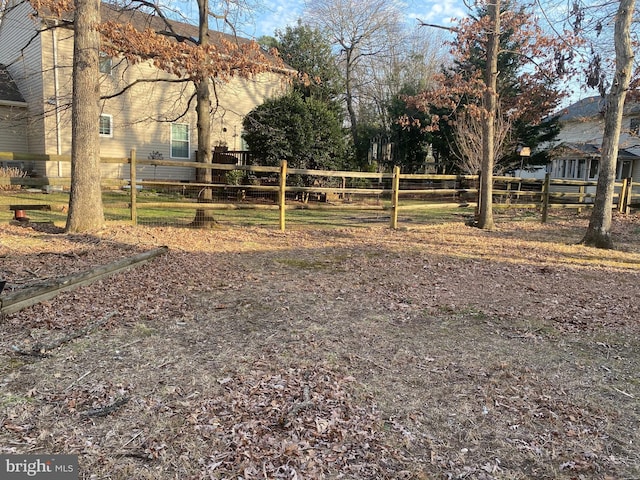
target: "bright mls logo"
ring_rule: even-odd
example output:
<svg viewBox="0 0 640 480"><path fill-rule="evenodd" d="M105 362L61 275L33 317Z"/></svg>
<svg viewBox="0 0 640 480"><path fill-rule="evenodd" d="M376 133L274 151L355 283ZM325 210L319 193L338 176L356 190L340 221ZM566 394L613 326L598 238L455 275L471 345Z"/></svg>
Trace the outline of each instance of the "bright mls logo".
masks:
<svg viewBox="0 0 640 480"><path fill-rule="evenodd" d="M0 479L7 480L39 479L54 480L78 480L78 455L0 455Z"/></svg>

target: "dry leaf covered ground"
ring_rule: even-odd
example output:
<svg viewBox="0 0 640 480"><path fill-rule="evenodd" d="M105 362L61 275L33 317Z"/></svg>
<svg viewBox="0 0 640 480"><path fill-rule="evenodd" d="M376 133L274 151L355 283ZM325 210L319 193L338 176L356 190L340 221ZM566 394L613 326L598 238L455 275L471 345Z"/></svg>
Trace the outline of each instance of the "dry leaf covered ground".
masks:
<svg viewBox="0 0 640 480"><path fill-rule="evenodd" d="M640 478L640 217L615 217L616 251L603 251L577 245L588 219L566 215L546 224L502 218L496 231L486 232L465 226L460 220L397 231L378 226L356 229L302 229L282 234L272 229L226 227L211 231L111 225L98 236L66 236L48 230L0 225L0 268L11 290L108 263L160 245L169 245L169 252L144 265L5 317L0 324L0 453L79 453L82 478L111 479L299 479L468 478L472 479L577 478Z"/></svg>

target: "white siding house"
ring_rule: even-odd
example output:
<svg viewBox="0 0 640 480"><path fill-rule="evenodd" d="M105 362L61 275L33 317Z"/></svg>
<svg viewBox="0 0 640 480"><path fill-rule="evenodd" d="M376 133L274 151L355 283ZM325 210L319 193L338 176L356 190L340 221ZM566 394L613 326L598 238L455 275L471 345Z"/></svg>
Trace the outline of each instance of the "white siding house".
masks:
<svg viewBox="0 0 640 480"><path fill-rule="evenodd" d="M604 130L604 118L603 111L605 103L604 99L600 97L590 97L579 101L568 107L563 111L560 120L562 127L558 142L554 148L555 157L550 166L551 178L578 180L596 180L598 175L598 167ZM628 103L625 107L618 156L616 180L632 177L634 182L640 182L640 103Z"/></svg>

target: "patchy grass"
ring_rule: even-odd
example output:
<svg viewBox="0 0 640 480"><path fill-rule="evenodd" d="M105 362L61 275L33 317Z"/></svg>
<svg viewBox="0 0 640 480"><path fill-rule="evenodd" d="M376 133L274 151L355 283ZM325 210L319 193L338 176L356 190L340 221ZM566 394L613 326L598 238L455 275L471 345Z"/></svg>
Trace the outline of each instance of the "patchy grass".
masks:
<svg viewBox="0 0 640 480"><path fill-rule="evenodd" d="M379 226L332 229L303 227L283 234L272 228L224 226L208 233L189 229L112 227L98 237L57 235L2 225L3 267L12 289L36 279L89 268L159 244L170 245L169 253L143 266L6 317L0 327L0 382L6 402L1 402L0 453L79 453L82 475L116 479L285 478L421 479L440 478L505 479L640 478L640 352L638 287L640 278L639 217L615 217L615 233L619 251L601 251L577 245L586 227L587 216L555 217L549 225L526 221L510 222L501 214L496 232L485 232L454 222L418 226L395 232ZM106 327L37 357L16 354L13 344L25 352L99 321L112 314ZM44 242L21 247L20 239L38 235Z"/></svg>

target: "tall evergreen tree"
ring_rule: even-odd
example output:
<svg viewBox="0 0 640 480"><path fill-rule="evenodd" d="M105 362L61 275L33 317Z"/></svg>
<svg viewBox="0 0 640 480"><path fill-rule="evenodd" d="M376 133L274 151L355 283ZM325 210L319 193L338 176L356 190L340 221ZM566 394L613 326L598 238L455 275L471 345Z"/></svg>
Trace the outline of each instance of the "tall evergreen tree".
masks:
<svg viewBox="0 0 640 480"><path fill-rule="evenodd" d="M300 92L306 98L311 97L334 105L338 112L340 108L338 101L341 90L341 76L329 39L318 29L304 24L299 20L295 27L288 26L285 30L277 30L273 45L278 51L283 61L297 71L298 75L294 84L294 89Z"/></svg>
<svg viewBox="0 0 640 480"><path fill-rule="evenodd" d="M244 122L245 140L262 161L271 164L278 164L280 160L287 159L290 166L301 168L333 168L344 167L347 154L347 137L342 128L344 114L340 97L342 78L329 40L321 30L304 24L299 20L297 26L275 31L275 37L261 39L262 43L277 50L283 61L297 71L290 94L270 101L252 111Z"/></svg>
<svg viewBox="0 0 640 480"><path fill-rule="evenodd" d="M434 138L432 132L426 132L419 126L428 123L427 114L418 110L407 102L407 96L417 95L416 86L405 85L399 94L392 98L387 108L390 116L394 121L390 127L390 138L393 143L393 150L390 163L385 165L385 170L389 170L396 165L400 166L403 173L423 173L428 156L431 151ZM405 115L410 115L413 119L418 119L420 124L402 125L396 120Z"/></svg>
<svg viewBox="0 0 640 480"><path fill-rule="evenodd" d="M560 132L558 117L552 116L562 95L559 76L541 76L533 77L521 74L530 63L530 59L521 53L525 45L530 39L519 34L516 23L508 22L503 25L500 35L497 62L497 92L499 100L498 112L508 121L508 138L502 143L503 147L496 152L494 171L499 172L511 171L521 166L544 165L549 161L547 151L535 149L540 145L554 140ZM439 118L438 128L439 132L434 139L434 149L445 170L449 172L459 171L460 159L465 156L456 141L456 122L463 109L459 105L482 105L483 100L481 94L472 90L463 93L457 102L455 108L444 108L438 104L430 107L430 113ZM466 56L455 60L452 68L443 71L443 75L450 80L458 78L466 82L473 82L477 72L485 71L487 58L484 44L479 40L469 42ZM520 6L516 11L513 3L507 2L501 7L501 12L512 12L514 17L525 17L528 13ZM518 153L518 146L529 146L534 153L529 157L522 159ZM477 23L487 15L487 7L480 7L472 18ZM510 119L506 119L510 114L517 111L517 115Z"/></svg>

